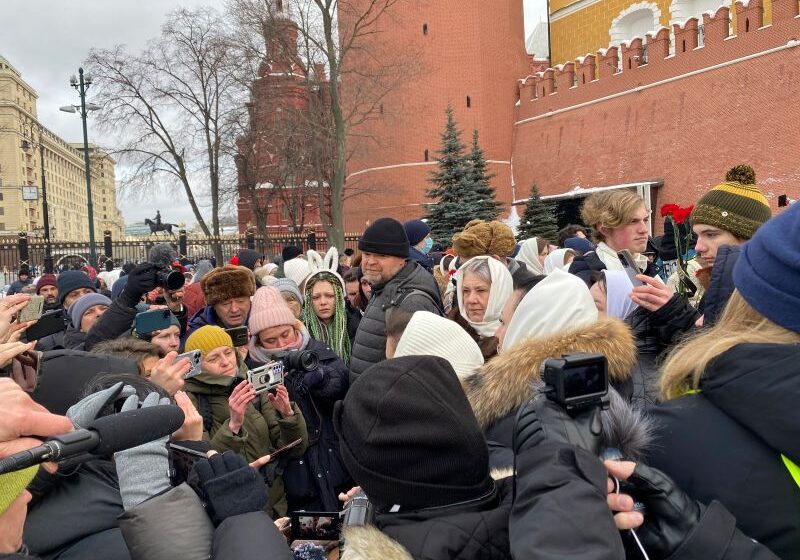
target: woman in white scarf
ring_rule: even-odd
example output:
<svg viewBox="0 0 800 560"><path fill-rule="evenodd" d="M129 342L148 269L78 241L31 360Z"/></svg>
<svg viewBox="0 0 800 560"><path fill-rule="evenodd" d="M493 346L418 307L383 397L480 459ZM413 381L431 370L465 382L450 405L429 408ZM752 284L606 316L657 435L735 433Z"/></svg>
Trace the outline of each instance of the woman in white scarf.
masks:
<svg viewBox="0 0 800 560"><path fill-rule="evenodd" d="M527 337L546 337L559 332L572 330L597 322L599 315L593 299L585 283L575 276L560 270L555 270L545 279L532 288L519 304L502 339L502 347L505 351Z"/></svg>
<svg viewBox="0 0 800 560"><path fill-rule="evenodd" d="M568 271L569 267L576 254L574 250L567 248L560 248L549 253L545 259L544 264L544 274L548 275L557 269L565 271Z"/></svg>
<svg viewBox="0 0 800 560"><path fill-rule="evenodd" d="M473 338L480 346L485 359L489 359L496 354L497 342L496 333L501 324L500 318L503 307L513 291L513 282L511 274L503 263L489 256L478 256L469 260L460 267L456 273L456 291L458 308L451 311L450 318L456 320Z"/></svg>
<svg viewBox="0 0 800 560"><path fill-rule="evenodd" d="M547 240L534 237L525 240L521 242L519 251L515 258L518 261L526 265L528 271L536 275L541 275L545 274L544 269L544 260L549 251L549 243Z"/></svg>
<svg viewBox="0 0 800 560"><path fill-rule="evenodd" d="M602 270L602 277L590 287L590 291L601 318L609 317L624 320L639 307L631 300L630 295L634 287L631 280L626 272L611 270Z"/></svg>

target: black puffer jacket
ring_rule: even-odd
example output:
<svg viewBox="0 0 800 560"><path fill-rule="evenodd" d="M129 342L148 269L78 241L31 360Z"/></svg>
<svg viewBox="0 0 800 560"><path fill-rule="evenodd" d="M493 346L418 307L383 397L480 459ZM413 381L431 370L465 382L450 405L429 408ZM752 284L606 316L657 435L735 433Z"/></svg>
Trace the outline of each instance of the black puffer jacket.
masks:
<svg viewBox="0 0 800 560"><path fill-rule="evenodd" d="M119 528L117 519L123 510L115 468L111 460L100 459L84 463L72 468L61 466L59 475L50 475L41 469L29 488L33 496L25 523L23 537L31 552L44 558L80 559L93 557L114 560L127 560L130 556Z"/></svg>
<svg viewBox="0 0 800 560"><path fill-rule="evenodd" d="M633 401L640 406L652 405L658 401L658 383L660 362L665 352L677 343L681 338L694 330L699 313L676 293L662 308L654 312L641 307L637 308L625 321L629 326L635 337L637 349L637 364L633 371Z"/></svg>
<svg viewBox="0 0 800 560"><path fill-rule="evenodd" d="M734 515L741 530L765 545L783 559L800 559L800 489L788 471L780 454L800 465L800 417L797 412L800 407L800 346L779 344L740 344L713 360L705 371L700 394L687 395L667 402L651 410L656 423L657 439L647 462L670 475L693 498L706 502L717 499Z"/></svg>
<svg viewBox="0 0 800 560"><path fill-rule="evenodd" d="M371 298L359 325L353 344L350 367L351 383L370 366L385 360L386 339L385 326L385 316L388 309L395 306L412 313L419 310L427 311L443 316L443 307L437 284L432 275L415 262L409 261L394 277L385 284L373 286Z"/></svg>

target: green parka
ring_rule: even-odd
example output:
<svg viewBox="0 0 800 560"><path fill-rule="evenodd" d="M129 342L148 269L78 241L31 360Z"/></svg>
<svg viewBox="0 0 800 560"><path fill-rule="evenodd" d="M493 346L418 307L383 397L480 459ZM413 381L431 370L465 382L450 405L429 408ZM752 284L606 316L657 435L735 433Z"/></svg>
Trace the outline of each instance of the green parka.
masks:
<svg viewBox="0 0 800 560"><path fill-rule="evenodd" d="M245 411L243 424L238 434L233 434L228 425L230 414L228 399L232 391L234 378L210 374L205 371L196 377L186 381L184 389L199 412L203 415L203 407L198 404L200 400L207 401L213 418L210 432L204 431L203 439L209 442L212 448L219 452L231 450L242 455L251 462L297 439L302 439L302 443L288 451L282 456L286 459L301 458L308 447L308 436L305 420L296 404L292 402L293 416L284 419L263 394L247 407ZM279 465L275 474L275 479L269 488L268 513L275 518L287 515L287 505L282 477L282 469ZM237 378L245 378L247 369L240 359Z"/></svg>

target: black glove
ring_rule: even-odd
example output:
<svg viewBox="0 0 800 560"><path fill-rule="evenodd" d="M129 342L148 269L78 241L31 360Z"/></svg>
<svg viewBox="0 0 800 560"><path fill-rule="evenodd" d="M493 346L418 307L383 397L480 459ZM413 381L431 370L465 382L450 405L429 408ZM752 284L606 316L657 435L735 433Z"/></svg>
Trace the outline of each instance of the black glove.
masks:
<svg viewBox="0 0 800 560"><path fill-rule="evenodd" d="M158 286L157 277L157 267L150 263L143 263L138 265L129 273L127 284L118 298L129 307L135 307L140 301L142 296Z"/></svg>
<svg viewBox="0 0 800 560"><path fill-rule="evenodd" d="M214 455L208 459L200 459L193 465L193 470L199 479L210 517L216 526L228 517L251 512L263 510L267 503L267 490L263 478L255 469L251 468L244 458L232 451Z"/></svg>
<svg viewBox="0 0 800 560"><path fill-rule="evenodd" d="M643 503L646 509L643 525L635 531L651 557L669 557L683 544L700 521L702 509L699 503L689 497L665 473L638 462L633 473L626 481L620 481L620 492L630 495L638 502Z"/></svg>
<svg viewBox="0 0 800 560"><path fill-rule="evenodd" d="M548 399L544 394L536 393L520 407L516 419L513 440L513 447L515 456L525 450L533 447L546 440L576 446L599 456L602 441L602 425L600 419L600 407L593 407L579 412L574 415L568 414L564 408Z"/></svg>

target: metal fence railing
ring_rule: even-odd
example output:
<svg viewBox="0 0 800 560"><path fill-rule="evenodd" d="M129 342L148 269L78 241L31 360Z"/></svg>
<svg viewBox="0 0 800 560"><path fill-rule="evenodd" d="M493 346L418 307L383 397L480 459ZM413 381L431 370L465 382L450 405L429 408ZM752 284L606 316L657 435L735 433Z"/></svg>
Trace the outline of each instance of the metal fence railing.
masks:
<svg viewBox="0 0 800 560"><path fill-rule="evenodd" d="M151 237L133 240L113 240L107 237L95 242L95 251L99 262L104 263L109 257L117 267L127 262L144 262L151 247L158 243L169 242L181 257L193 262L214 256L214 244L219 244L225 262L244 248L254 249L272 259L279 257L284 246L295 245L305 250L314 249L323 253L329 248L326 233L314 233L307 235L287 235L263 238L253 234L212 237L182 234L175 237ZM0 271L5 277L14 279L21 266L25 265L39 274L43 268L45 259L45 242L40 239L29 239L23 234L17 239L0 240ZM57 272L64 268L75 268L88 263L90 252L89 241L73 242L54 241L50 243L54 267ZM339 247L340 251L347 248L356 249L359 235L345 235L345 247Z"/></svg>

